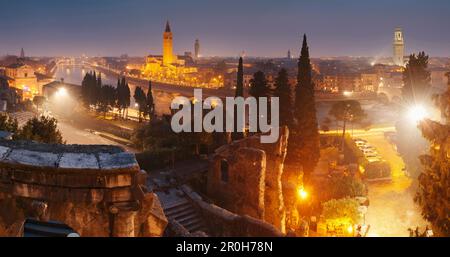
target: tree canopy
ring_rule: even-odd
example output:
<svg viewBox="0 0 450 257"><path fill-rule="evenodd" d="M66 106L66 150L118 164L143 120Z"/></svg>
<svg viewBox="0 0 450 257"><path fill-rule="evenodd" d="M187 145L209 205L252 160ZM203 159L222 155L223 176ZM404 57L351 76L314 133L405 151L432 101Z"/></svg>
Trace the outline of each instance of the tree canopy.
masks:
<svg viewBox="0 0 450 257"><path fill-rule="evenodd" d="M288 75L287 70L283 68L279 72L277 77L275 81L275 87L273 93L275 97L279 97L280 109L280 126L288 125L292 125L292 103L293 105L291 88L289 84Z"/></svg>
<svg viewBox="0 0 450 257"><path fill-rule="evenodd" d="M63 138L60 132L57 127L57 119L48 117L42 116L38 118L35 117L27 121L25 125L12 137L16 140L29 140L43 143L56 144L60 144L64 143Z"/></svg>
<svg viewBox="0 0 450 257"><path fill-rule="evenodd" d="M409 60L403 73L403 78L404 86L402 89L402 96L407 105L412 105L420 103L427 103L430 101L431 73L427 69L429 57L424 52L419 52L417 55L412 53L409 57Z"/></svg>
<svg viewBox="0 0 450 257"><path fill-rule="evenodd" d="M434 97L437 106L440 110L443 118L442 122L433 121L428 119L421 122L419 127L424 137L429 141L431 145L427 154L421 156L420 160L423 166L423 170L419 177L419 188L414 201L419 203L422 209L422 216L431 223L438 234L442 236L450 236L450 221L448 217L449 209L448 210L450 195L450 178L449 174L450 168L450 163L449 159L450 153L450 75L449 77L448 86L446 91L442 94Z"/></svg>

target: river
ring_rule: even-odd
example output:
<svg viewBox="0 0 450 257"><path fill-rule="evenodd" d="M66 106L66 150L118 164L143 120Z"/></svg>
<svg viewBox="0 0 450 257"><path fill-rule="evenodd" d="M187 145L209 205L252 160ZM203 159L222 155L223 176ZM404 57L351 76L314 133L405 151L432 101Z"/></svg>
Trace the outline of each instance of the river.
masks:
<svg viewBox="0 0 450 257"><path fill-rule="evenodd" d="M75 66L59 65L56 70L54 75L55 79L59 80L64 79L65 83L81 85L83 79L86 73L94 71L98 74L101 74L102 80L103 85L109 85L116 86L118 77L109 73L102 73L97 69L87 66ZM166 114L170 114L170 103L174 97L181 94L174 91L164 90L165 91L153 89L153 95L155 102L155 110L158 115ZM129 85L131 94L130 100L132 109L136 108L135 107L135 103L133 95L137 86L141 86L146 93L148 87L142 82L140 82L133 80L129 81ZM154 85L154 88L160 86L162 85Z"/></svg>

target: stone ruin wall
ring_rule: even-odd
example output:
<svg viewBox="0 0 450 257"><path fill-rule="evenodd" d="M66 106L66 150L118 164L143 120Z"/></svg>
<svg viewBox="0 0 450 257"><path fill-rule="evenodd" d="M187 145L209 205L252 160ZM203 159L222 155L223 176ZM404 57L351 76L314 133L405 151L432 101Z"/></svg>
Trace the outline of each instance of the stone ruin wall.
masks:
<svg viewBox="0 0 450 257"><path fill-rule="evenodd" d="M208 196L215 200L220 206L230 211L240 215L247 215L254 218L263 220L273 225L285 234L285 226L286 214L283 197L282 184L282 177L287 148L287 141L289 133L287 127L280 128L280 137L277 143L271 144L260 144L260 136L254 136L243 139L217 149L210 166L208 174L207 191ZM228 166L228 181L223 181L222 167L224 160Z"/></svg>
<svg viewBox="0 0 450 257"><path fill-rule="evenodd" d="M271 224L262 220L246 215L238 215L216 205L204 201L203 198L186 185L180 187L183 191L199 210L209 229L209 236L222 237L281 237L285 235L277 228ZM201 234L194 234L190 233L181 226L172 221L170 225L176 236L185 236L189 237L196 236L205 236Z"/></svg>
<svg viewBox="0 0 450 257"><path fill-rule="evenodd" d="M0 236L21 236L25 219L32 218L55 221L65 223L82 236L97 237L115 236L119 237L152 236L161 236L168 223L157 196L146 189L146 173L140 170L133 154L127 153L118 147L96 146L61 146L4 142L0 142Z"/></svg>

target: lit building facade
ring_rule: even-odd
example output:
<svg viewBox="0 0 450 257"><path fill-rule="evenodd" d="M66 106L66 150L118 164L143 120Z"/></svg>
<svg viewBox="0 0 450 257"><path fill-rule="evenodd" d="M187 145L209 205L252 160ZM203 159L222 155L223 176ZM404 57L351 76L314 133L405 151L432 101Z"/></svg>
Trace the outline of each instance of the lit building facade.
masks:
<svg viewBox="0 0 450 257"><path fill-rule="evenodd" d="M35 70L31 66L21 63L18 63L7 66L5 70L5 75L7 79L10 86L22 91L22 95L24 100L31 100L34 96L42 94L42 89L38 82L38 80L35 74Z"/></svg>
<svg viewBox="0 0 450 257"><path fill-rule="evenodd" d="M174 60L173 55L173 34L172 34L170 26L169 21L167 21L165 30L163 34L163 65L165 65L167 66L173 63Z"/></svg>
<svg viewBox="0 0 450 257"><path fill-rule="evenodd" d="M359 85L359 90L357 91L366 92L378 92L378 89L380 85L380 80L379 76L375 73L362 73L361 75L361 79Z"/></svg>
<svg viewBox="0 0 450 257"><path fill-rule="evenodd" d="M223 87L223 77L212 77L207 79L199 73L198 68L194 65L194 61L190 52L180 56L173 54L173 34L169 22L167 22L163 34L162 55L148 55L144 66L142 70L142 75L145 77L154 81L179 85L190 86L213 87ZM199 46L196 50L196 55L199 54Z"/></svg>

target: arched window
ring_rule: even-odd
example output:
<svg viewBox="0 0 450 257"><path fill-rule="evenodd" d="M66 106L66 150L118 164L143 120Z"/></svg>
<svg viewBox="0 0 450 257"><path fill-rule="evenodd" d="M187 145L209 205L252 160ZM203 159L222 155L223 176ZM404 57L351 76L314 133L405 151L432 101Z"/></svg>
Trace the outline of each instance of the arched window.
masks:
<svg viewBox="0 0 450 257"><path fill-rule="evenodd" d="M229 180L229 166L227 160L223 159L222 158L220 165L221 174L221 178L222 182L228 182Z"/></svg>

